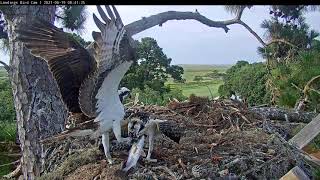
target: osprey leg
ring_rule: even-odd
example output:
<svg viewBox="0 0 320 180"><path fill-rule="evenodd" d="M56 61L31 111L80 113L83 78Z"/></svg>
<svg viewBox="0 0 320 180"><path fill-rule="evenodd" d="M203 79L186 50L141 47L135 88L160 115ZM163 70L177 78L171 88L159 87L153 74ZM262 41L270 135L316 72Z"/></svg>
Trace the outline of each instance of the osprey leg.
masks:
<svg viewBox="0 0 320 180"><path fill-rule="evenodd" d="M119 143L125 142L126 143L130 143L131 139L132 138L127 137L129 138L123 138L121 135L121 122L119 121L113 121L113 132L116 138Z"/></svg>
<svg viewBox="0 0 320 180"><path fill-rule="evenodd" d="M109 163L109 164L113 164L113 162L110 152L109 136L109 132L104 132L102 135L102 142L105 154L106 157Z"/></svg>
<svg viewBox="0 0 320 180"><path fill-rule="evenodd" d="M150 129L149 130L149 134L148 132L149 139L149 143L148 147L149 146L148 150L148 154L147 155L146 160L150 162L157 162L157 159L151 159L151 154L153 150L154 140L155 135L155 131Z"/></svg>

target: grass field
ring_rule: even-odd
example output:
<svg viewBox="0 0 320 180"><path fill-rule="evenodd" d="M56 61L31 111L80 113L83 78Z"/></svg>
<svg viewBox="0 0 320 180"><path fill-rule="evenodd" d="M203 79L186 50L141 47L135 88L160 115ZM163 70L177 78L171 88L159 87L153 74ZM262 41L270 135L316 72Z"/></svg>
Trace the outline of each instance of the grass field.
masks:
<svg viewBox="0 0 320 180"><path fill-rule="evenodd" d="M203 76L208 73L214 70L218 70L220 72L225 72L232 65L208 65L186 64L180 64L179 66L183 67L184 71L183 79L187 79L185 83L174 83L172 79L169 80L167 84L169 84L171 88L181 88L183 93L185 96L189 96L190 94L194 94L198 96L207 96L211 97L211 96L215 97L218 96L218 90L219 86L224 82L220 79L209 80L199 81L194 81L194 77L197 76Z"/></svg>
<svg viewBox="0 0 320 180"><path fill-rule="evenodd" d="M7 79L8 78L8 74L6 70L5 70L3 66L0 66L0 79Z"/></svg>

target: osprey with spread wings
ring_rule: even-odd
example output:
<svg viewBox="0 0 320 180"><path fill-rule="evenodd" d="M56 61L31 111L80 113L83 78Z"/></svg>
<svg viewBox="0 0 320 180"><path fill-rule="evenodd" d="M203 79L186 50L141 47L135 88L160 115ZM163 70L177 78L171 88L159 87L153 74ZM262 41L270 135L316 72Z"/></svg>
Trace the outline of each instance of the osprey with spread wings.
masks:
<svg viewBox="0 0 320 180"><path fill-rule="evenodd" d="M95 23L101 32L91 32L94 40L90 50L84 48L77 42L60 29L48 22L37 20L33 23L24 25L17 30L18 38L30 51L32 55L44 59L47 63L57 83L61 93L62 98L70 113L82 113L89 119L93 119L97 128L84 130L74 131L72 135L94 134L96 137L102 135L102 142L105 154L109 163L112 163L109 147L109 132L112 128L118 142L123 142L127 140L121 136L121 123L125 114L124 107L118 95L118 87L121 80L131 65L135 57L132 42L127 34L119 14L115 7L106 6L107 15L101 7L97 6L98 11L104 22L100 21L93 13L93 18Z"/></svg>

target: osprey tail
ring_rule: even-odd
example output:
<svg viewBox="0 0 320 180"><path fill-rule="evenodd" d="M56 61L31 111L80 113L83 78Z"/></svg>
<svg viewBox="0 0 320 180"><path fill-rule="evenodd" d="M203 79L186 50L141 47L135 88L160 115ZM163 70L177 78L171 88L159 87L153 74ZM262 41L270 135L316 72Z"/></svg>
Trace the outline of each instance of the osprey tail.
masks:
<svg viewBox="0 0 320 180"><path fill-rule="evenodd" d="M93 138L95 138L99 136L100 134L98 123L94 122L94 120L90 120L82 123L78 125L80 126L73 128L71 128L56 135L42 140L39 142L46 144L55 142L63 140L69 137L79 137L90 136Z"/></svg>

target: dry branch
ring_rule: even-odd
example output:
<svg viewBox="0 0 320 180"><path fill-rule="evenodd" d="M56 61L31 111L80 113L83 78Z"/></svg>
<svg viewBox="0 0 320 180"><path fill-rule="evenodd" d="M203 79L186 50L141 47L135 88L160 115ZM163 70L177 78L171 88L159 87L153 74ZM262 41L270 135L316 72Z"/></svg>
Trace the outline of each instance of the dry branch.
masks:
<svg viewBox="0 0 320 180"><path fill-rule="evenodd" d="M162 26L162 24L170 20L196 20L210 27L223 28L227 33L229 29L226 25L235 24L237 20L236 19L224 21L215 21L211 20L204 16L198 13L194 12L184 12L172 11L168 11L166 12L165 12L154 15L148 17L144 17L141 19L131 23L125 26L127 31L130 36L132 36L145 30L155 26L157 25Z"/></svg>
<svg viewBox="0 0 320 180"><path fill-rule="evenodd" d="M202 15L198 12L188 12L170 11L159 13L148 17L144 17L141 19L133 22L125 26L127 31L130 36L132 36L157 25L162 26L162 24L170 20L195 20L201 23L210 27L219 28L223 28L226 33L230 30L228 26L233 24L237 24L241 25L249 31L264 47L268 46L274 43L284 43L294 48L297 48L297 46L284 39L274 39L267 43L263 41L263 40L251 27L241 20L242 15L245 8L245 6L239 10L234 18L229 20L219 21L215 21L208 18Z"/></svg>
<svg viewBox="0 0 320 180"><path fill-rule="evenodd" d="M5 178L9 179L14 178L21 174L21 164L19 164L15 170L8 174L3 176Z"/></svg>
<svg viewBox="0 0 320 180"><path fill-rule="evenodd" d="M279 43L279 42L292 46L292 47L297 49L297 46L291 43L284 39L274 39L272 40L268 43L265 45L268 46L274 43Z"/></svg>
<svg viewBox="0 0 320 180"><path fill-rule="evenodd" d="M1 164L0 167L2 167L11 165L15 165L21 161L19 160L15 160L17 161L9 162L11 163Z"/></svg>
<svg viewBox="0 0 320 180"><path fill-rule="evenodd" d="M1 63L9 74L11 68L10 67L10 66L5 63L6 62L0 61L0 65Z"/></svg>

